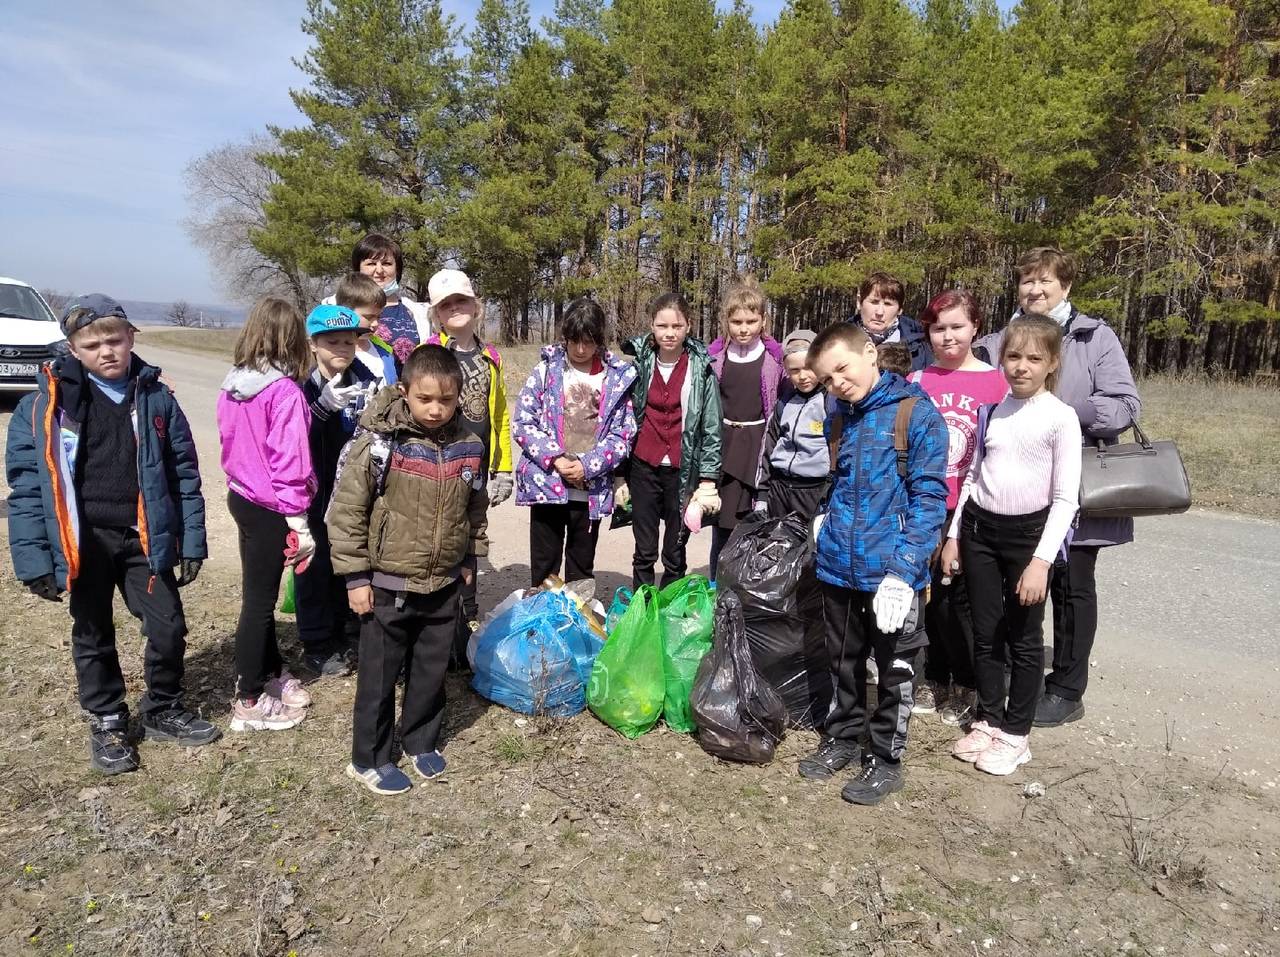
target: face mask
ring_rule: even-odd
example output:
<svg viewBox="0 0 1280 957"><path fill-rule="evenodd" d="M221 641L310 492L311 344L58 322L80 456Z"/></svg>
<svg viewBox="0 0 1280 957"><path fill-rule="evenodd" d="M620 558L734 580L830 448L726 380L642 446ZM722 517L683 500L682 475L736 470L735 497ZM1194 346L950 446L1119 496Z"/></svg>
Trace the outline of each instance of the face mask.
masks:
<svg viewBox="0 0 1280 957"><path fill-rule="evenodd" d="M382 287L382 291L389 298L398 294L401 287L398 279L393 279L392 281Z"/></svg>

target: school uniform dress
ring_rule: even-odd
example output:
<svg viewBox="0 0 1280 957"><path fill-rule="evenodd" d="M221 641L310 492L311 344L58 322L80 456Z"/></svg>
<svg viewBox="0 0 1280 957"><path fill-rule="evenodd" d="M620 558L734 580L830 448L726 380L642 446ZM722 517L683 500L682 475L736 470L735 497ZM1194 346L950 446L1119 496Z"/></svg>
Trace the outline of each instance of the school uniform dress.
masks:
<svg viewBox="0 0 1280 957"><path fill-rule="evenodd" d="M766 423L760 384L765 355L762 348L759 356L747 362L725 361L721 382L721 399L724 422L722 437L722 479L719 492L722 503L716 525L723 530L732 530L740 518L752 509Z"/></svg>

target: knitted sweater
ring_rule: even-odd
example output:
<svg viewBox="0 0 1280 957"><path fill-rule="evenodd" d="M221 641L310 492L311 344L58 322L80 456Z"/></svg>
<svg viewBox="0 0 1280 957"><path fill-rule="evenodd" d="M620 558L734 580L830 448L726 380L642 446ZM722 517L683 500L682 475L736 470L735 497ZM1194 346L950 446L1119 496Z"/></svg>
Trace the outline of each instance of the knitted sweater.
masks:
<svg viewBox="0 0 1280 957"><path fill-rule="evenodd" d="M1076 412L1051 393L1045 392L1024 400L1007 395L992 411L960 495L949 536L958 539L962 512L968 500L987 511L1006 516L1023 515L1050 508L1034 556L1052 563L1068 533L1077 510L1081 467L1081 430Z"/></svg>

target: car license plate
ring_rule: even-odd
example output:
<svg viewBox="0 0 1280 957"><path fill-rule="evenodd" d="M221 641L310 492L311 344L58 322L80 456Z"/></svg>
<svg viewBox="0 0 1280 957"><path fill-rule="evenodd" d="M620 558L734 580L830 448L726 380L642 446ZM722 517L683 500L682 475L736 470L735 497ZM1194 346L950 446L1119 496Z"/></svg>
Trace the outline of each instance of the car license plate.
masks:
<svg viewBox="0 0 1280 957"><path fill-rule="evenodd" d="M0 363L0 376L7 376L11 377L22 376L35 376L39 370L39 365L32 363Z"/></svg>

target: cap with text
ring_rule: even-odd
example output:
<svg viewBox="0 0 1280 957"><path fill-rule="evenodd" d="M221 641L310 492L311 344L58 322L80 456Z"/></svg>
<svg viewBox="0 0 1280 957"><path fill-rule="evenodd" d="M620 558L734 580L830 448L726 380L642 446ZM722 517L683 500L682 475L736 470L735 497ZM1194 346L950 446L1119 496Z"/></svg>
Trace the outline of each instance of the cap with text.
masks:
<svg viewBox="0 0 1280 957"><path fill-rule="evenodd" d="M363 325L359 316L351 308L330 304L323 304L314 308L306 318L306 332L309 337L325 333L353 330L363 332Z"/></svg>

